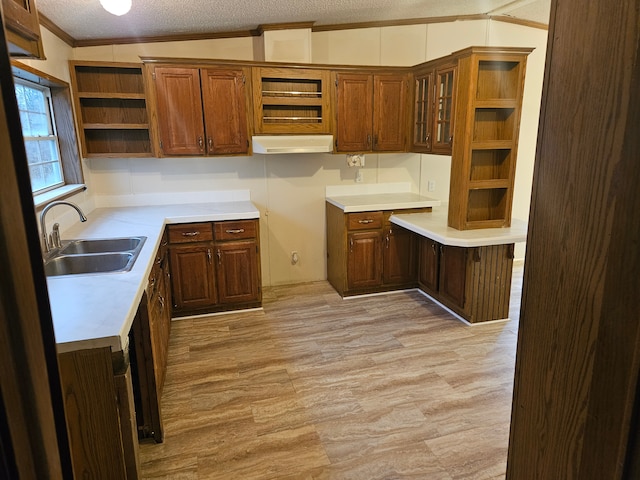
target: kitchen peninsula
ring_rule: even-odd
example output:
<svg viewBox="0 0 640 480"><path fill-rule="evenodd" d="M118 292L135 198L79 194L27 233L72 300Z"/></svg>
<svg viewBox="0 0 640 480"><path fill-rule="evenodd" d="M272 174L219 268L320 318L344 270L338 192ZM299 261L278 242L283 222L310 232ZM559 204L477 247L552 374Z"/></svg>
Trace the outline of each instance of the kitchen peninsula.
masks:
<svg viewBox="0 0 640 480"><path fill-rule="evenodd" d="M138 440L140 436L162 441L162 421L159 402L164 376L170 319L168 274L167 249L171 249L171 226L178 229L198 225L197 235L212 243L204 253L208 269L213 272L214 266L212 250L216 247L215 268L217 275L205 287L222 289L220 280L226 264L224 249L230 244L251 244L253 256L247 257L234 251L233 261L243 262L249 257L255 264L241 266L243 271L250 272L255 291L260 292L258 210L250 201L249 190L218 192L210 195L207 203L196 203L95 209L89 214L87 222L77 224L64 232L63 241L76 238L97 239L144 236L146 240L134 265L129 272L46 277L56 339L74 468L78 475L96 478L139 478ZM251 240L229 241L227 231L245 233L235 226L243 221L250 225ZM216 225L234 226L226 229L215 229ZM194 233L186 230L188 242ZM260 305L259 295L251 305ZM155 297L161 303L155 306ZM155 307L163 311L154 313ZM234 308L232 303L224 308Z"/></svg>
<svg viewBox="0 0 640 480"><path fill-rule="evenodd" d="M458 230L447 226L447 208L439 207L441 202L410 192L407 184L380 184L372 188L326 187L328 280L342 296L382 292L416 287L449 309L466 322L475 323L508 318L509 296L515 243L526 241L527 222L513 219L510 227L467 230Z"/></svg>

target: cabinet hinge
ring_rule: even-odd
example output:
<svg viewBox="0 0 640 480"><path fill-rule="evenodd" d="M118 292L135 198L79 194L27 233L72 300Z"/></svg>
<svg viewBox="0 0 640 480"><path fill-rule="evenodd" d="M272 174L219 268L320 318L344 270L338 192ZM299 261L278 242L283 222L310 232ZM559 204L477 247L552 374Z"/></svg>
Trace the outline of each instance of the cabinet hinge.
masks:
<svg viewBox="0 0 640 480"><path fill-rule="evenodd" d="M336 77L335 82L335 86L338 87L338 80Z"/></svg>

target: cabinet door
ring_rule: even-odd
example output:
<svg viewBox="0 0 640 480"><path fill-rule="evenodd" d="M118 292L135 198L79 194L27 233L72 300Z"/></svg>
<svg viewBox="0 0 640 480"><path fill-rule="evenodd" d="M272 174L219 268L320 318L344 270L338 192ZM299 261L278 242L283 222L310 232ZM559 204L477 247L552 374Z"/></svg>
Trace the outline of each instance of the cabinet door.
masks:
<svg viewBox="0 0 640 480"><path fill-rule="evenodd" d="M36 6L35 0L2 0L2 9L6 28L10 54L22 57L30 57L44 59L44 55L38 13Z"/></svg>
<svg viewBox="0 0 640 480"><path fill-rule="evenodd" d="M436 91L434 105L434 131L432 149L433 152L451 154L453 137L454 99L456 66L449 66L436 71L435 78Z"/></svg>
<svg viewBox="0 0 640 480"><path fill-rule="evenodd" d="M257 245L255 240L222 243L216 245L218 289L220 303L242 303L258 301L260 294L259 285L258 264Z"/></svg>
<svg viewBox="0 0 640 480"><path fill-rule="evenodd" d="M337 81L336 146L337 150L343 152L362 152L371 151L372 147L373 88L373 76L364 74L337 74Z"/></svg>
<svg viewBox="0 0 640 480"><path fill-rule="evenodd" d="M465 295L468 248L441 245L440 266L440 295L462 309L464 309L465 303Z"/></svg>
<svg viewBox="0 0 640 480"><path fill-rule="evenodd" d="M205 153L204 125L199 70L191 68L157 67L154 71L157 101L159 131L162 153L170 155L201 155Z"/></svg>
<svg viewBox="0 0 640 480"><path fill-rule="evenodd" d="M406 109L408 85L406 75L374 75L374 90L373 141L373 151L404 151L406 147L406 128L407 122Z"/></svg>
<svg viewBox="0 0 640 480"><path fill-rule="evenodd" d="M430 152L432 144L433 116L432 108L433 102L433 72L416 75L414 83L413 141L412 151L417 152Z"/></svg>
<svg viewBox="0 0 640 480"><path fill-rule="evenodd" d="M419 242L419 282L421 286L427 289L432 293L438 293L439 267L439 244L431 239L424 237L422 237Z"/></svg>
<svg viewBox="0 0 640 480"><path fill-rule="evenodd" d="M415 244L415 235L411 232L405 229L398 227L391 227L387 233L384 240L383 267L383 284L409 284L416 281Z"/></svg>
<svg viewBox="0 0 640 480"><path fill-rule="evenodd" d="M373 287L381 285L382 281L382 238L380 231L369 231L365 232L352 233L348 235L347 276L348 289L354 289L366 287Z"/></svg>
<svg viewBox="0 0 640 480"><path fill-rule="evenodd" d="M207 69L202 71L202 92L206 137L206 149L208 154L230 154L247 153L249 144L248 137L245 84L246 78L243 70L219 69Z"/></svg>
<svg viewBox="0 0 640 480"><path fill-rule="evenodd" d="M174 307L181 309L194 309L217 304L217 298L214 273L213 254L213 244L199 244L197 245L189 245L171 246L170 251L172 290Z"/></svg>

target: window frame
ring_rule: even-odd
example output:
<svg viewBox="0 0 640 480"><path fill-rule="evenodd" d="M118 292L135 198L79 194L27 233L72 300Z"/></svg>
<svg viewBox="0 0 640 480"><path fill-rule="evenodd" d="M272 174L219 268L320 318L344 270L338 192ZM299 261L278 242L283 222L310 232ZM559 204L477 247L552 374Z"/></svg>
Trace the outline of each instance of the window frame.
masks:
<svg viewBox="0 0 640 480"><path fill-rule="evenodd" d="M55 121L54 128L57 134L64 181L62 186L38 193L34 193L34 202L37 206L41 203L67 197L85 189L81 156L76 128L70 85L68 82L59 79L20 62L12 59L12 70L14 77L38 85L49 88L51 97L51 107Z"/></svg>

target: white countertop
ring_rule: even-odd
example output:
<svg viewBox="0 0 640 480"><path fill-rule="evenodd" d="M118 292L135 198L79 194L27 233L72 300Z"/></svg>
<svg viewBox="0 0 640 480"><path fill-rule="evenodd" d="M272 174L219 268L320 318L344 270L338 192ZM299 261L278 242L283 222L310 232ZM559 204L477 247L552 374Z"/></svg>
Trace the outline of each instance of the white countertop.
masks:
<svg viewBox="0 0 640 480"><path fill-rule="evenodd" d="M390 217L391 222L423 236L427 237L444 245L466 247L471 247L517 243L526 241L527 231L527 223L519 219L512 219L510 227L466 230L458 230L447 226L447 220L448 212L447 208L434 208L432 212L428 213L402 214L395 214Z"/></svg>
<svg viewBox="0 0 640 480"><path fill-rule="evenodd" d="M415 193L407 192L399 192L397 193L385 193L354 195L348 195L327 197L326 201L334 205L344 211L345 213L384 210L390 210L439 206L441 202L438 200L425 197Z"/></svg>
<svg viewBox="0 0 640 480"><path fill-rule="evenodd" d="M260 218L259 211L249 200L208 203L146 206L138 207L99 208L87 215L87 222L77 224L62 233L63 241L78 238L112 238L132 236L146 236L147 238L133 267L129 272L88 275L75 275L47 277L50 302L58 353L88 348L111 347L114 352L127 348L129 332L148 279L164 228L166 224L248 219Z"/></svg>

